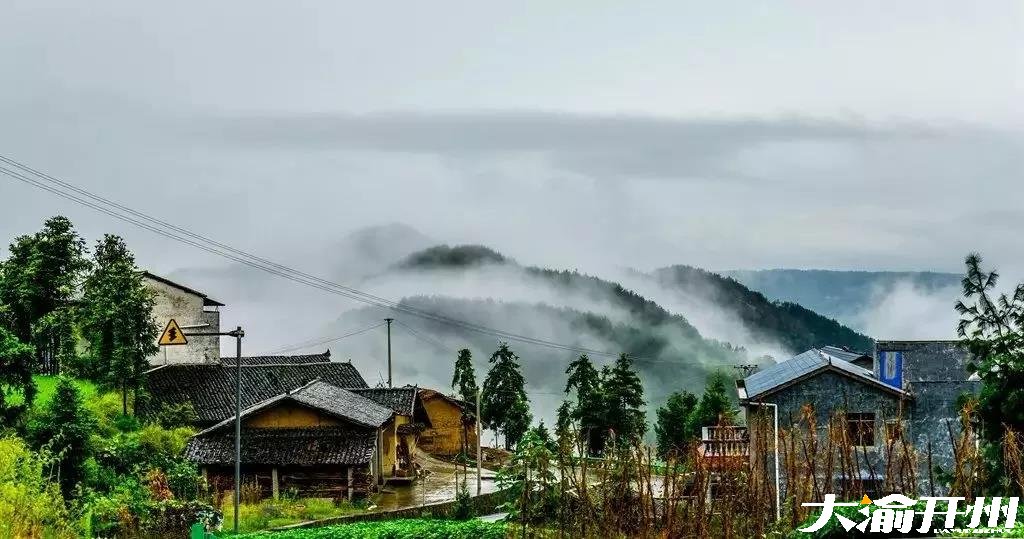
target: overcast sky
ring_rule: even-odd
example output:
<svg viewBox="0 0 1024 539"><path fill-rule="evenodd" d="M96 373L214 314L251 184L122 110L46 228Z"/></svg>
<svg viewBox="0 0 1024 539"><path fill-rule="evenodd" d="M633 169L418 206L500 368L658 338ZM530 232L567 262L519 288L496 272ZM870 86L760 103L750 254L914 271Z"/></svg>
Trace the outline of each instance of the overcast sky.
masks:
<svg viewBox="0 0 1024 539"><path fill-rule="evenodd" d="M314 252L360 227L401 221L440 241L485 243L523 262L589 270L623 265L643 269L681 262L714 269L792 267L960 270L964 253L979 249L991 263L1013 272L1024 268L1021 234L1024 212L1024 3L1018 1L696 2L290 2L60 3L7 0L0 9L0 153L126 204L235 245L303 268L314 265L294 254ZM49 214L67 213L91 240L106 230L126 236L143 265L162 272L223 262L0 176L0 239L35 230Z"/></svg>

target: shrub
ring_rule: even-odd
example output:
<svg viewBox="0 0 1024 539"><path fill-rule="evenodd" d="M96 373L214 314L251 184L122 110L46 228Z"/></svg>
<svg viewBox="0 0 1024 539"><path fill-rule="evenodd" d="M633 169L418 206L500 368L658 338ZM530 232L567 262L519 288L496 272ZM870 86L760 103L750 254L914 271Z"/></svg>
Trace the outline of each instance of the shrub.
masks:
<svg viewBox="0 0 1024 539"><path fill-rule="evenodd" d="M78 535L71 521L58 485L49 481L47 469L53 465L52 460L46 453L40 454L33 453L20 438L4 437L0 439L0 537L74 537Z"/></svg>

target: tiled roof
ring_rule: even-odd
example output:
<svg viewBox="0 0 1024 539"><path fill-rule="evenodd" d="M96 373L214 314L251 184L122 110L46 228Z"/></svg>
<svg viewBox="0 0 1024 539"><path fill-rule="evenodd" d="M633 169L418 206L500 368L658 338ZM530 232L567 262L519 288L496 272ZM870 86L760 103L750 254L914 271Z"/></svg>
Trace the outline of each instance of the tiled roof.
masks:
<svg viewBox="0 0 1024 539"><path fill-rule="evenodd" d="M242 431L241 446L241 461L246 464L277 465L302 465L309 466L333 464L350 465L366 464L371 461L376 441L376 430L348 427L310 427L300 428L246 429ZM194 437L189 442L185 451L186 457L198 463L208 465L226 465L234 463L234 432L229 430L212 432Z"/></svg>
<svg viewBox="0 0 1024 539"><path fill-rule="evenodd" d="M407 386L398 388L377 388L353 389L354 392L391 409L396 413L403 415L410 416L414 415L414 408L417 395L417 388L412 386Z"/></svg>
<svg viewBox="0 0 1024 539"><path fill-rule="evenodd" d="M395 412L390 408L382 405L366 397L321 381L316 381L288 395L292 400L308 406L323 410L333 415L348 419L370 427L379 427L391 418Z"/></svg>
<svg viewBox="0 0 1024 539"><path fill-rule="evenodd" d="M166 405L178 405L190 403L197 413L199 425L210 425L235 415L235 368L214 364L163 365L146 373L146 385L151 398L147 406L157 408ZM286 365L241 366L241 407L247 408L273 397L298 389L317 379L337 387L354 388L367 388L365 381L352 364L345 362L321 362L304 364Z"/></svg>
<svg viewBox="0 0 1024 539"><path fill-rule="evenodd" d="M353 392L319 381L314 381L300 388L268 399L242 410L240 416L244 418L271 407L283 401L292 401L367 428L378 428L393 416L393 411ZM233 425L235 419L233 415L199 433L201 435Z"/></svg>
<svg viewBox="0 0 1024 539"><path fill-rule="evenodd" d="M242 365L286 365L316 363L326 363L330 362L330 352L329 350L322 354L296 355L289 356L285 355L251 356L241 358ZM226 365L233 366L237 364L237 358L232 356L221 356L221 362Z"/></svg>
<svg viewBox="0 0 1024 539"><path fill-rule="evenodd" d="M802 378L824 370L831 370L867 384L872 385L891 392L906 395L903 391L885 384L875 378L872 371L858 366L844 360L836 359L818 349L811 349L792 358L774 365L751 375L743 380L743 385L748 399L755 399L781 388Z"/></svg>
<svg viewBox="0 0 1024 539"><path fill-rule="evenodd" d="M430 389L420 389L420 395L422 399L429 399L435 397L437 397L447 401L457 406L465 411L473 412L476 404L472 404L456 397L451 396L439 391Z"/></svg>

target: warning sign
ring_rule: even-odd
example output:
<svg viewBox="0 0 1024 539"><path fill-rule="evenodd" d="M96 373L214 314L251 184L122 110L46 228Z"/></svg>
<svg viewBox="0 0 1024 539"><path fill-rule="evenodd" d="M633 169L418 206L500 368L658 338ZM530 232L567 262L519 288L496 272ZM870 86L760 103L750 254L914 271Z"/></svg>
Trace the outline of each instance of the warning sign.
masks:
<svg viewBox="0 0 1024 539"><path fill-rule="evenodd" d="M168 323L159 340L159 345L184 345L188 342L183 332L175 320L171 319Z"/></svg>

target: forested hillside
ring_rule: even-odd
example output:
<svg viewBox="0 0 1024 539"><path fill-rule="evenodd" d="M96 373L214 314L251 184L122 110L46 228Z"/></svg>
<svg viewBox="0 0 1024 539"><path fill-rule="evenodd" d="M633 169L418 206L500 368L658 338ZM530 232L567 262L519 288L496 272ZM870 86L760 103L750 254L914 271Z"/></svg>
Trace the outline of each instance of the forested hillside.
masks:
<svg viewBox="0 0 1024 539"><path fill-rule="evenodd" d="M674 287L734 313L752 333L755 338L775 340L791 351L796 352L829 344L845 346L861 351L869 351L873 343L870 338L810 309L791 301L772 301L760 292L752 290L731 277L726 277L694 267L678 265L654 271L652 275L664 286Z"/></svg>
<svg viewBox="0 0 1024 539"><path fill-rule="evenodd" d="M951 273L927 272L849 271L784 269L763 270L736 270L721 272L725 276L732 277L747 287L762 293L770 299L794 302L823 315L845 321L852 320L869 307L873 300L900 284L907 285L924 293L934 292L945 289L958 289L963 275Z"/></svg>

